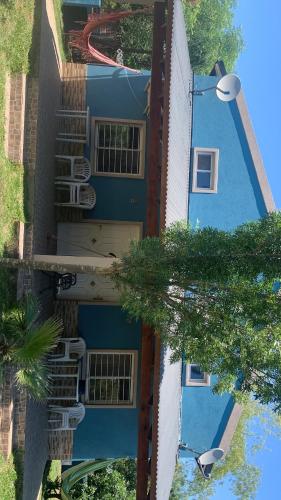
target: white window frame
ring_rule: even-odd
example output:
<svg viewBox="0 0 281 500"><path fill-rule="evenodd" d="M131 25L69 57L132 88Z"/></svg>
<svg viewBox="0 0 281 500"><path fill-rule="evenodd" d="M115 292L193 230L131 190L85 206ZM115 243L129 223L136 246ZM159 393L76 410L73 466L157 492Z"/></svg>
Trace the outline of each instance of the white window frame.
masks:
<svg viewBox="0 0 281 500"><path fill-rule="evenodd" d="M189 386L210 386L210 376L208 373L204 372L203 371L204 378L202 379L192 379L191 376L191 370L192 366L201 366L197 363L190 363L186 365L186 385Z"/></svg>
<svg viewBox="0 0 281 500"><path fill-rule="evenodd" d="M114 349L92 349L87 351L86 377L85 406L93 408L108 408L106 409L115 408L124 408L129 409L136 408L137 386L137 378L138 356L138 350L128 350L120 349L122 350ZM131 374L131 404L99 404L101 403L96 404L89 401L90 379L95 377L89 377L90 359L92 354L131 354L132 356L133 364Z"/></svg>
<svg viewBox="0 0 281 500"><path fill-rule="evenodd" d="M108 117L97 117L92 119L92 132L93 144L91 150L91 161L93 168L93 176L118 177L140 179L144 179L145 161L145 153L146 131L146 122L141 120L119 119ZM111 124L119 124L130 125L139 127L140 131L140 148L139 169L139 173L137 174L122 173L106 172L98 172L96 167L97 163L98 128L96 125L103 122L107 122Z"/></svg>
<svg viewBox="0 0 281 500"><path fill-rule="evenodd" d="M193 175L192 188L192 192L203 193L217 193L218 175L219 149L215 148L205 148L195 147L193 150L194 154L193 155ZM211 184L210 188L206 188L198 187L197 184L198 162L198 157L200 153L206 153L211 155Z"/></svg>
<svg viewBox="0 0 281 500"><path fill-rule="evenodd" d="M151 78L147 83L145 90L147 94L147 103L144 112L148 117L150 114L150 107L151 89Z"/></svg>

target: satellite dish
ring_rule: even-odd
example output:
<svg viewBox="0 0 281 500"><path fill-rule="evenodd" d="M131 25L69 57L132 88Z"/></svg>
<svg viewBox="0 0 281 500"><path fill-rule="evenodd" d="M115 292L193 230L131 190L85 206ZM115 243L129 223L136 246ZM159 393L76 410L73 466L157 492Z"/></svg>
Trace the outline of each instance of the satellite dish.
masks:
<svg viewBox="0 0 281 500"><path fill-rule="evenodd" d="M216 448L209 450L198 457L198 460L201 466L211 465L212 464L216 462L222 458L224 454L224 450L220 448Z"/></svg>
<svg viewBox="0 0 281 500"><path fill-rule="evenodd" d="M237 97L241 89L241 82L238 76L234 74L227 74L220 79L216 87L216 94L218 98L222 101L227 102L231 101Z"/></svg>

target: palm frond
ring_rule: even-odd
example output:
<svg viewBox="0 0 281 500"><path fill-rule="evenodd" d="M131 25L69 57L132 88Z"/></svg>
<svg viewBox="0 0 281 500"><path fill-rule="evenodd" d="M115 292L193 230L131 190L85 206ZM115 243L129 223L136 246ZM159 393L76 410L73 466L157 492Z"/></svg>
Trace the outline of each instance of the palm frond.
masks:
<svg viewBox="0 0 281 500"><path fill-rule="evenodd" d="M5 313L4 320L6 326L9 330L14 332L18 331L22 332L32 328L33 325L38 318L40 310L39 302L35 296L31 295L27 295L15 308L11 309Z"/></svg>
<svg viewBox="0 0 281 500"><path fill-rule="evenodd" d="M59 337L62 331L62 320L53 317L48 319L43 323L30 331L27 332L23 339L23 344L20 346L16 346L13 353L13 358L18 365L25 365L44 358L56 345Z"/></svg>
<svg viewBox="0 0 281 500"><path fill-rule="evenodd" d="M36 400L44 400L47 396L49 392L50 382L48 375L48 371L46 366L41 362L36 362L32 366L18 369L15 376L17 385L19 389L24 389Z"/></svg>

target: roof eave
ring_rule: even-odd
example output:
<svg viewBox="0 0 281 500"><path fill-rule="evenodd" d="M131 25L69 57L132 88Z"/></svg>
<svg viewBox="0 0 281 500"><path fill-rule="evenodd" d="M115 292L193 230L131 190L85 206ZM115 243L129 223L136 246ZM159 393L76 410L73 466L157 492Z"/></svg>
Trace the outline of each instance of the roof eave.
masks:
<svg viewBox="0 0 281 500"><path fill-rule="evenodd" d="M219 448L221 448L224 450L225 454L229 451L231 443L233 437L240 419L243 409L243 407L237 403L235 403L222 436L219 444Z"/></svg>

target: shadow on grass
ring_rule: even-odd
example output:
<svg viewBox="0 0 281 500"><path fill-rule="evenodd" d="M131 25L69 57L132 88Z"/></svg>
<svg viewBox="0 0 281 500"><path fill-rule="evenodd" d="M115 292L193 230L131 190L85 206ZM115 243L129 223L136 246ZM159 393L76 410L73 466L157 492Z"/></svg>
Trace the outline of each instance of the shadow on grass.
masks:
<svg viewBox="0 0 281 500"><path fill-rule="evenodd" d="M43 500L47 500L53 498L61 499L60 493L61 483L61 468L60 461L56 460L49 460L46 464L43 476L42 483L42 496Z"/></svg>
<svg viewBox="0 0 281 500"><path fill-rule="evenodd" d="M41 29L42 7L42 0L36 0L35 4L34 15L33 27L32 32L32 42L28 57L29 63L29 76L30 76L35 78L39 76L40 54L40 43Z"/></svg>
<svg viewBox="0 0 281 500"><path fill-rule="evenodd" d="M13 451L13 456L14 466L16 471L17 477L15 484L16 494L16 500L22 500L23 488L23 482L24 460L24 451L21 449L17 449Z"/></svg>

